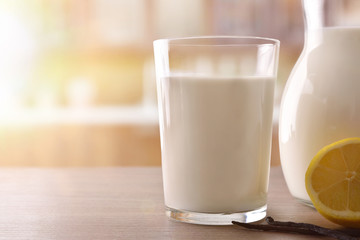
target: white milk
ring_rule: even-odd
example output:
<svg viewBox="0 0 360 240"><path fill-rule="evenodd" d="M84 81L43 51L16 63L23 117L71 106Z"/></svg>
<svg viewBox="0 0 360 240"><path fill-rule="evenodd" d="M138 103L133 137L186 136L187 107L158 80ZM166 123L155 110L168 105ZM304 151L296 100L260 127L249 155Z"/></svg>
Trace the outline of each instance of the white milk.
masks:
<svg viewBox="0 0 360 240"><path fill-rule="evenodd" d="M171 208L196 212L218 213L237 212L257 209L266 205L268 182L270 149L271 141L274 79L266 78L211 78L189 77L172 77L160 79L159 104L160 115L164 116L160 121L163 175L165 199L166 206Z"/></svg>
<svg viewBox="0 0 360 240"><path fill-rule="evenodd" d="M286 104L282 105L282 113L280 117L280 141L281 163L288 186L292 194L299 199L310 200L305 188L305 173L310 161L322 147L341 139L355 136L360 137L360 28L329 28L322 31L310 33L309 51L304 52L302 61L299 65L297 71L292 77L294 82L287 90L283 100Z"/></svg>

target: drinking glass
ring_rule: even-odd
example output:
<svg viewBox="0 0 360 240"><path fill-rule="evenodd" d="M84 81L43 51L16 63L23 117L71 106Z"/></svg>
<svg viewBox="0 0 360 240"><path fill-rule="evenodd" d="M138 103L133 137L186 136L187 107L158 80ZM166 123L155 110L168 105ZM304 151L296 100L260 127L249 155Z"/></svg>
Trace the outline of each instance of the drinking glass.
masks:
<svg viewBox="0 0 360 240"><path fill-rule="evenodd" d="M176 220L190 223L212 225L229 225L231 221L250 222L258 221L266 216L272 128L272 121L274 97L274 89L278 63L279 41L274 39L255 37L217 37L201 37L170 39L162 39L154 41L154 49L157 85L161 142L163 185L167 217Z"/></svg>

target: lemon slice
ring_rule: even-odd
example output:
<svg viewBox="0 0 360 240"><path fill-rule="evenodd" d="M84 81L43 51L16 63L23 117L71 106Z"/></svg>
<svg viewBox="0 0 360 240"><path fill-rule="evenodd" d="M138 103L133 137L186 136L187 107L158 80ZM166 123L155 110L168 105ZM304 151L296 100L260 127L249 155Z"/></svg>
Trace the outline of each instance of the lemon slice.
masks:
<svg viewBox="0 0 360 240"><path fill-rule="evenodd" d="M360 138L347 138L331 144L321 149L311 161L306 173L305 180L306 189L314 206L318 212L331 221L347 227L360 228Z"/></svg>

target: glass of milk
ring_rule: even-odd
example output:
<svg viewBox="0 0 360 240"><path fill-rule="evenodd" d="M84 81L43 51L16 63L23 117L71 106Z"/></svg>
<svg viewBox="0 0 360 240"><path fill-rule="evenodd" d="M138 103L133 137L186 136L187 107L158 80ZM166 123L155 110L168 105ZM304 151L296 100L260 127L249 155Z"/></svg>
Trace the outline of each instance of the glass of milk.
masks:
<svg viewBox="0 0 360 240"><path fill-rule="evenodd" d="M278 63L279 41L273 39L253 37L220 37L162 39L154 41L154 47L159 113L159 120L161 139L163 184L167 217L176 220L190 223L212 225L228 225L233 220L244 222L252 222L260 220L266 216L271 143L274 90Z"/></svg>

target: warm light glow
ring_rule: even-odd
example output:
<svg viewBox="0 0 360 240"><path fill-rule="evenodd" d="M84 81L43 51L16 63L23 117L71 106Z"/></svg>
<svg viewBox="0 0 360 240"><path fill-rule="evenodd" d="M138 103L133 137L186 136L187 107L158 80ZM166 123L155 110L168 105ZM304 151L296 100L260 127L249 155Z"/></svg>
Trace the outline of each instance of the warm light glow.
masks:
<svg viewBox="0 0 360 240"><path fill-rule="evenodd" d="M27 19L24 19L21 14L10 10L3 6L0 6L0 88L0 116L8 113L23 106L23 98L22 93L29 79L29 75L32 70L34 56L36 52L36 45L34 33L31 31L30 27L27 23Z"/></svg>
<svg viewBox="0 0 360 240"><path fill-rule="evenodd" d="M93 104L95 97L95 87L91 81L91 80L85 77L77 77L73 79L72 80L67 89L67 95L69 102L70 107L74 107L78 108L85 107L83 108L89 107Z"/></svg>

